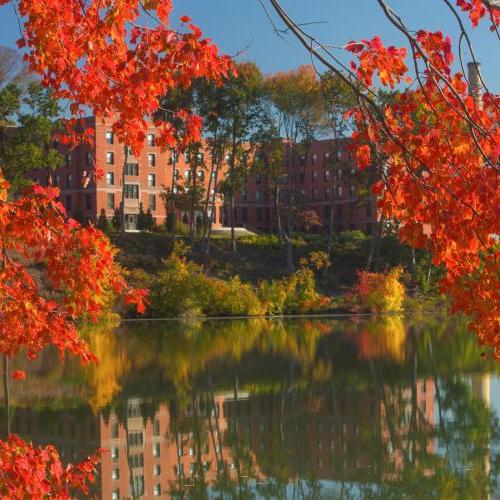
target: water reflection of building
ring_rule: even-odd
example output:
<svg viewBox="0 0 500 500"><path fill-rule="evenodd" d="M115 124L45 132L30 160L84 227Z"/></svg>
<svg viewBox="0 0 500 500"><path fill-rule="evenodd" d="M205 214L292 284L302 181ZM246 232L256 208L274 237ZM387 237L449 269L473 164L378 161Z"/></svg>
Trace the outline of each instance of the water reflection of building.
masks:
<svg viewBox="0 0 500 500"><path fill-rule="evenodd" d="M263 482L268 477L283 476L284 482L309 476L318 480L368 481L380 465L381 453L387 458L384 468L385 479L395 479L403 464L401 453L412 417L420 427L434 426L434 383L428 379L417 380L414 389L383 386L381 391L366 390L350 391L340 389L322 392L316 395L294 391L261 394L249 397L245 394L217 394L213 398L193 396L192 401L184 404L162 403L153 410L141 398L131 398L123 402L124 406L97 416L87 409L43 411L16 409L12 431L32 437L39 444L55 444L65 461L79 461L99 447L107 451L102 460L100 477L95 492L104 499L170 497L174 488L188 493L200 479L206 485L213 484L224 470L230 480L236 480L237 474ZM252 462L251 471L241 472L243 456ZM433 443L429 440L427 452L432 452Z"/></svg>

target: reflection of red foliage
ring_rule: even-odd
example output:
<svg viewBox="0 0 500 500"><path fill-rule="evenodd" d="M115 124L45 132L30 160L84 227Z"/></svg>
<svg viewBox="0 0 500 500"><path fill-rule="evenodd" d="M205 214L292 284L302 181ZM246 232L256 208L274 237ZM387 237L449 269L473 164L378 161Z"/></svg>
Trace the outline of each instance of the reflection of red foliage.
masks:
<svg viewBox="0 0 500 500"><path fill-rule="evenodd" d="M12 372L12 378L15 380L25 380L26 376L25 372L21 370L17 370Z"/></svg>
<svg viewBox="0 0 500 500"><path fill-rule="evenodd" d="M93 482L96 466L99 461L103 451L99 450L93 455L79 464L64 467L57 451L53 446L35 448L15 435L11 435L7 441L0 441L0 497L7 499L42 498L50 497L61 499L72 499L71 490L79 490L84 494L88 494L88 482Z"/></svg>

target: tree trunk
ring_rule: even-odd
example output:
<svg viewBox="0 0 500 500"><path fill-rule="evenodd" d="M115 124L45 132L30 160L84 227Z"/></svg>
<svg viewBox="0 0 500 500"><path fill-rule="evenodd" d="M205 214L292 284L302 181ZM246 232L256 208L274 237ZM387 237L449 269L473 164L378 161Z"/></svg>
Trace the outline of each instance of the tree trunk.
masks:
<svg viewBox="0 0 500 500"><path fill-rule="evenodd" d="M230 176L231 190L230 194L231 226L231 244L233 253L236 253L237 249L236 245L235 228L234 214L235 202L235 165L236 143L236 115L233 118L233 125L232 138L231 151L230 172Z"/></svg>
<svg viewBox="0 0 500 500"><path fill-rule="evenodd" d="M177 156L177 152L174 151L172 158L173 158L172 163L173 165L171 183L171 193L170 206L169 211L170 209L172 227L171 235L172 237L172 246L175 246L176 230L176 221L175 206L176 174ZM168 213L167 216L168 218L170 216Z"/></svg>
<svg viewBox="0 0 500 500"><path fill-rule="evenodd" d="M194 244L195 234L195 206L197 195L196 197L197 181L197 159L195 156L193 164L195 166L191 169L192 183L191 181L192 187L191 193L190 200L191 198L190 209L190 233L189 235L191 248Z"/></svg>
<svg viewBox="0 0 500 500"><path fill-rule="evenodd" d="M276 187L275 192L275 209L276 215L277 231L279 240L281 245L283 245L283 231L281 221L281 216L280 201L279 199L280 195L280 191L279 187Z"/></svg>
<svg viewBox="0 0 500 500"><path fill-rule="evenodd" d="M334 217L334 204L332 199L330 199L330 205L328 224L328 233L327 250L327 254L330 256L332 252L333 243L333 239Z"/></svg>
<svg viewBox="0 0 500 500"><path fill-rule="evenodd" d="M216 215L215 209L216 195L217 182L218 178L218 172L220 166L218 162L215 167L214 174L214 186L212 196L212 209L211 216L208 221L208 231L206 239L205 248L205 253L207 256L210 255L210 248L212 229L213 222ZM220 157L217 162L221 161Z"/></svg>

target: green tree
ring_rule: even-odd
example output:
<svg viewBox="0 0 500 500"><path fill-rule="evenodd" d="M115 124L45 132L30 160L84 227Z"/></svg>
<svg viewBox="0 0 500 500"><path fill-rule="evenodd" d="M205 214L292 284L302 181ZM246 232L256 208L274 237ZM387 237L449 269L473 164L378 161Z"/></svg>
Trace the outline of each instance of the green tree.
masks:
<svg viewBox="0 0 500 500"><path fill-rule="evenodd" d="M3 129L0 144L0 159L5 177L11 183L14 188L20 188L29 182L26 176L27 172L34 169L45 170L49 178L52 171L58 167L64 165L64 158L53 146L53 137L59 126L60 109L57 102L53 98L50 90L42 87L39 83L33 82L28 85L26 93L22 101L30 111L25 113L20 109L16 110L15 115L18 126L15 130ZM13 106L17 90L11 89L7 101Z"/></svg>
<svg viewBox="0 0 500 500"><path fill-rule="evenodd" d="M306 161L312 141L324 133L325 104L322 93L320 82L312 66L301 66L295 70L287 72L281 72L268 76L265 83L270 115L274 122L273 128L278 130L283 134L286 145L285 161L286 167L286 176L282 180L283 187L281 191L282 198L281 202L286 214L286 223L282 225L282 237L286 244L286 267L289 272L293 272L295 268L293 252L293 238L299 211L304 201L302 186L305 176Z"/></svg>

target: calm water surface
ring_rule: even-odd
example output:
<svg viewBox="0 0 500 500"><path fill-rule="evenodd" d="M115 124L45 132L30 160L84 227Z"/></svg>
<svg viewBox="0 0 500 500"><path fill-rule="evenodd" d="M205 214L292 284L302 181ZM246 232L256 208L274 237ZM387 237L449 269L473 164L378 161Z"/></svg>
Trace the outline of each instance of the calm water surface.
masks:
<svg viewBox="0 0 500 500"><path fill-rule="evenodd" d="M35 443L56 445L65 461L78 461L97 448L107 449L93 495L103 499L148 498L409 498L478 499L500 498L500 433L498 417L500 410L500 365L481 358L481 351L462 322L444 318L412 320L390 317L381 319L298 319L286 321L240 320L209 322L141 322L118 325L113 323L83 328L101 364L84 368L70 358L61 365L55 352L47 351L34 362L16 358L13 368L27 370L27 381L10 383L10 429Z"/></svg>

